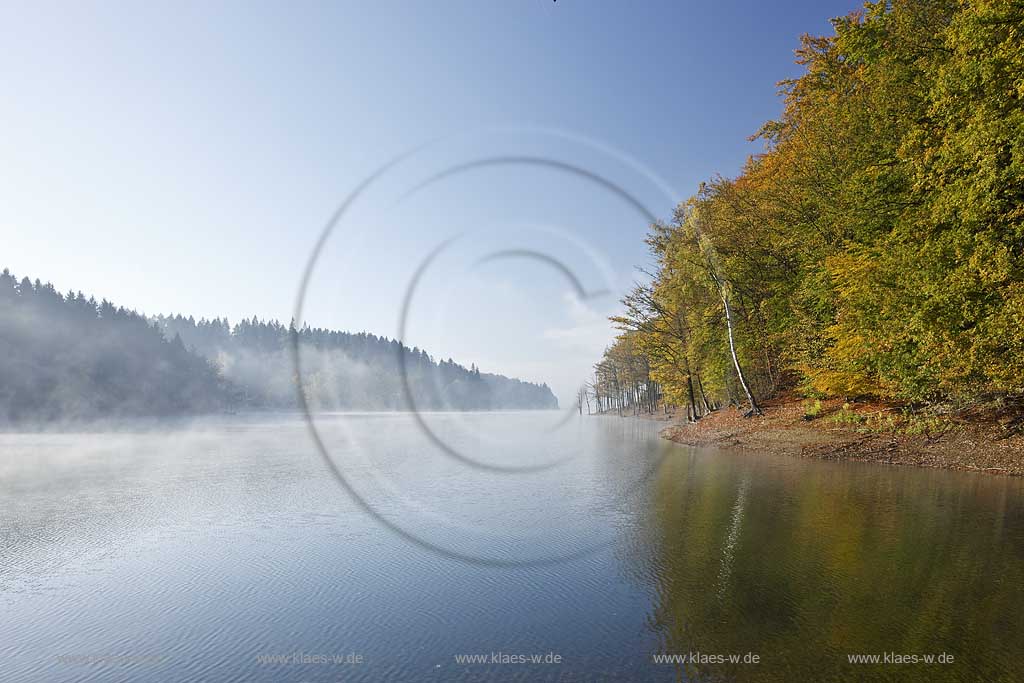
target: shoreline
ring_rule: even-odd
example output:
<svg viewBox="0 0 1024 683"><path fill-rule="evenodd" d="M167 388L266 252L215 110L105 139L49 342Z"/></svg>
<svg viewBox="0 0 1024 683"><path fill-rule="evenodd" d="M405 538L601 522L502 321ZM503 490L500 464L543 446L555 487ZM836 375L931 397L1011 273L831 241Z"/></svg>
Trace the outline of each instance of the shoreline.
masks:
<svg viewBox="0 0 1024 683"><path fill-rule="evenodd" d="M807 416L807 403L790 394L763 402L764 417L745 418L738 409L725 407L693 423L686 423L684 418L670 416L671 423L659 432L662 437L679 444L700 447L725 447L771 454L828 460L844 460L976 472L1006 476L1024 476L1024 434L1008 432L996 415L974 416L970 419L946 419L914 424L913 428L881 428L882 418L894 414L894 408L872 404L847 404L837 399L820 402L816 416Z"/></svg>

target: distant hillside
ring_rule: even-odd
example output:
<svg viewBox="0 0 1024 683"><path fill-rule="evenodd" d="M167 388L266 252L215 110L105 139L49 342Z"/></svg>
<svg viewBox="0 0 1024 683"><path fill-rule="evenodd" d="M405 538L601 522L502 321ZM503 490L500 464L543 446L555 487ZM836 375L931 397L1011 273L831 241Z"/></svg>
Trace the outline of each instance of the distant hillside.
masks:
<svg viewBox="0 0 1024 683"><path fill-rule="evenodd" d="M19 282L5 269L0 276L0 421L43 421L130 416L163 416L224 410L237 402L237 395L212 364L187 350L180 340L169 340L142 315L72 292L62 295L49 284L33 283L26 277Z"/></svg>
<svg viewBox="0 0 1024 683"><path fill-rule="evenodd" d="M0 422L15 422L197 414L229 410L297 407L295 374L288 345L289 329L276 321L245 320L231 327L225 320L198 321L180 316L151 318L72 291L62 295L50 284L16 278L6 269L0 276ZM352 334L306 327L298 332L303 351L303 376L309 402L320 409L408 410L400 369L404 358L410 392L417 408L435 410L539 409L557 407L557 401L548 387L466 368L450 360L436 362L422 350L409 348L396 341L367 334Z"/></svg>
<svg viewBox="0 0 1024 683"><path fill-rule="evenodd" d="M544 409L558 407L557 400L546 384L535 384L479 371L475 366L467 368L448 359L435 362L424 350L408 347L398 341L365 333L356 334L303 326L298 332L302 347L303 375L308 401L325 409L408 410L407 393L402 381L403 364L408 382L408 394L417 408L435 410ZM214 363L224 377L243 390L250 401L270 408L295 405L294 368L288 328L277 321L244 320L232 326L225 320L196 320L178 315L153 318L168 339L181 338L186 347Z"/></svg>

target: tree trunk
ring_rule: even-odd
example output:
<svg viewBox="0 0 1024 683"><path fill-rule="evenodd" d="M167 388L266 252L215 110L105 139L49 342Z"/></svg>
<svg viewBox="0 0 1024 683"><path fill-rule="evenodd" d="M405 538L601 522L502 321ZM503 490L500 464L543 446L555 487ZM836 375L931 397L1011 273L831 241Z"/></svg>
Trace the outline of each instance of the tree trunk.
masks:
<svg viewBox="0 0 1024 683"><path fill-rule="evenodd" d="M688 358L684 358L684 367L687 377L687 383L689 403L688 409L692 415L696 415L697 411L691 372Z"/></svg>
<svg viewBox="0 0 1024 683"><path fill-rule="evenodd" d="M731 308L728 296L723 286L719 285L722 300L724 305L730 351L739 382L747 397L751 407L750 413L756 415L762 415L763 413L758 405L754 396L749 387L740 363L735 346Z"/></svg>
<svg viewBox="0 0 1024 683"><path fill-rule="evenodd" d="M695 400L694 387L693 388L692 376L688 374L687 377L687 383L689 404L688 408L696 418L698 412Z"/></svg>
<svg viewBox="0 0 1024 683"><path fill-rule="evenodd" d="M718 272L710 245L706 248L702 240L702 234L699 224L702 217L698 217L694 224L694 236L698 250L704 257L708 273L718 290L724 306L730 352L739 382L749 401L751 406L750 414L761 415L762 413L746 380L737 353L735 343L732 310L728 294L728 284ZM702 184L701 195L705 192Z"/></svg>
<svg viewBox="0 0 1024 683"><path fill-rule="evenodd" d="M707 413L710 413L714 411L714 409L708 399L703 386L701 377L699 371L696 374L697 377L698 387L704 407Z"/></svg>

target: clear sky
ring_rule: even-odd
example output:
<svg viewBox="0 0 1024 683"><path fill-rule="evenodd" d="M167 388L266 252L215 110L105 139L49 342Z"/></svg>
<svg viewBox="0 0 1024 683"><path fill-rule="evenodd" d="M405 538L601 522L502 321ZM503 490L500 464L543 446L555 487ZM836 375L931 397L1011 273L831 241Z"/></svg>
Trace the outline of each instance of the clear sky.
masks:
<svg viewBox="0 0 1024 683"><path fill-rule="evenodd" d="M732 176L760 145L746 139L781 110L775 83L799 73L792 56L801 33L830 33L828 18L859 8L850 0L616 2L601 0L359 2L124 3L3 4L0 13L0 132L0 266L150 313L290 319L301 274L323 225L348 193L387 161L431 140L442 139L382 179L331 236L316 270L304 313L310 324L396 336L403 302L415 270L444 239L462 235L429 266L411 300L405 340L439 356L553 385L563 403L614 334L604 319L645 258L645 218L606 187L556 168L519 164L474 168L408 192L438 172L481 158L521 154L577 166L619 185L659 216L669 217L673 202L636 168L659 176L680 199L716 172ZM524 251L543 254L572 270L587 292L608 288L613 294L579 300L562 272ZM581 136L636 160L636 167L565 136Z"/></svg>

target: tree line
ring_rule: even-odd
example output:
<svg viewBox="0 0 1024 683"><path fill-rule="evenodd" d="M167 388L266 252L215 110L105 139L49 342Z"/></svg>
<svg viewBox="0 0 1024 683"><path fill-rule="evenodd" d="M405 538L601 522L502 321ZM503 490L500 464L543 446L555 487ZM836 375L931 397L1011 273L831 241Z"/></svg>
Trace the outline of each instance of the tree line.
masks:
<svg viewBox="0 0 1024 683"><path fill-rule="evenodd" d="M796 54L804 73L780 84L785 106L780 119L765 123L753 138L765 142L765 152L749 159L738 178L713 177L675 211L671 221L652 225L646 240L656 263L650 278L625 296L623 314L612 319L623 332L598 366L592 390L608 395L642 358L640 377L656 383L666 400L697 416L724 401L741 405L752 415L760 412L759 400L784 386L796 386L809 396L870 397L913 405L941 403L964 404L1024 392L1024 3L1016 0L895 0L867 3L864 10L833 20L834 36L805 36Z"/></svg>
<svg viewBox="0 0 1024 683"><path fill-rule="evenodd" d="M52 284L17 278L6 269L0 275L0 422L44 422L144 416L172 416L247 409L296 409L298 378L291 353L292 338L299 341L303 366L302 383L308 403L315 408L333 410L406 410L412 407L433 410L470 410L556 408L558 402L546 384L536 384L480 371L475 365L467 368L449 359L436 361L424 351L384 337L281 324L277 321L244 320L232 326L224 319L198 321L178 315L150 317L73 291L59 293Z"/></svg>
<svg viewBox="0 0 1024 683"><path fill-rule="evenodd" d="M251 401L262 407L290 407L295 405L295 365L291 342L293 334L299 343L303 385L308 403L319 408L338 410L407 410L411 408L435 410L543 409L558 408L557 400L546 383L537 384L482 371L473 364L468 368L449 359L436 360L424 350L406 346L403 342L367 333L349 333L304 325L300 329L272 320L244 319L232 326L224 319L205 320L175 315L154 317L154 322L168 338L181 338L186 347L213 363L224 377L240 388Z"/></svg>
<svg viewBox="0 0 1024 683"><path fill-rule="evenodd" d="M208 361L188 351L179 337L169 339L143 316L103 300L99 302L78 292L59 293L51 284L22 278L19 282L6 268L0 275L0 422L47 422L64 419L91 419L104 417L163 416L224 410L238 402L237 392Z"/></svg>

